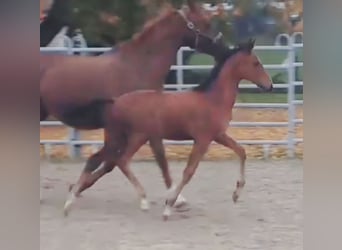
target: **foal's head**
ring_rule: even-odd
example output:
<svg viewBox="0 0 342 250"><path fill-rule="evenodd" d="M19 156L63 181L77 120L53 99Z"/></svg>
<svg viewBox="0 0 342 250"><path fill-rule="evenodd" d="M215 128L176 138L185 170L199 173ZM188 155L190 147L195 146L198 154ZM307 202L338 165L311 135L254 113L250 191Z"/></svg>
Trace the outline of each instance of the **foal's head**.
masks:
<svg viewBox="0 0 342 250"><path fill-rule="evenodd" d="M240 44L235 50L235 54L231 60L232 65L233 69L232 71L240 81L244 79L254 83L259 87L267 91L271 91L273 88L273 84L271 78L265 70L259 59L253 51L255 40L249 40L248 42Z"/></svg>
<svg viewBox="0 0 342 250"><path fill-rule="evenodd" d="M202 8L195 0L187 0L187 8L183 8L179 10L179 14L183 17L185 22L187 26L187 30L184 39L184 45L198 50L206 53L209 50L211 50L211 46L214 44L223 42L223 37L221 32L216 31L211 23L211 19L212 15L207 11Z"/></svg>

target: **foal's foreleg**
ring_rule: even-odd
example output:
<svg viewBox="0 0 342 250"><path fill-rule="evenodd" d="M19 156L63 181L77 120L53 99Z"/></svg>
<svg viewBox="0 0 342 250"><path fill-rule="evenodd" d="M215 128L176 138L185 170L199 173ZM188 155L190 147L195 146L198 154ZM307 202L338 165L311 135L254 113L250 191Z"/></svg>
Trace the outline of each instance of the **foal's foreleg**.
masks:
<svg viewBox="0 0 342 250"><path fill-rule="evenodd" d="M236 187L236 189L233 194L233 201L235 202L237 201L244 186L246 182L245 179L245 169L246 153L244 148L240 145L233 139L226 134L224 133L217 137L215 141L220 144L226 147L230 148L239 156L240 162L240 178L237 182Z"/></svg>
<svg viewBox="0 0 342 250"><path fill-rule="evenodd" d="M154 138L149 140L150 146L154 155L158 165L162 173L163 178L166 186L169 191L175 188L172 184L172 179L170 174L168 162L166 158L165 149L161 139L157 138L158 139ZM179 195L174 206L179 207L186 204L186 200L182 194L179 194Z"/></svg>
<svg viewBox="0 0 342 250"><path fill-rule="evenodd" d="M127 146L125 150L119 159L118 158L117 164L120 169L122 172L131 183L134 187L137 192L140 199L140 208L144 211L148 210L149 209L149 205L144 187L141 184L137 178L131 170L129 164L131 159L141 146L147 142L147 138L143 135L135 134L129 137Z"/></svg>
<svg viewBox="0 0 342 250"><path fill-rule="evenodd" d="M163 213L163 217L166 221L171 214L171 207L174 205L177 198L180 193L186 184L188 184L193 176L198 166L200 161L207 150L210 142L211 141L205 141L199 142L195 142L194 146L193 147L186 167L183 172L183 177L181 181L177 187L173 190L169 194L167 198L165 208Z"/></svg>

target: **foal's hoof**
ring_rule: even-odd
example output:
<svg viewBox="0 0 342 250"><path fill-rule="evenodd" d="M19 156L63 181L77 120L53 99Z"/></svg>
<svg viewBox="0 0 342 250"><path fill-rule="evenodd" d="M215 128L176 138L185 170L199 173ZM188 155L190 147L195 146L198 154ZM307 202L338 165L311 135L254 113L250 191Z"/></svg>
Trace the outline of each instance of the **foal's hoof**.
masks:
<svg viewBox="0 0 342 250"><path fill-rule="evenodd" d="M176 208L180 208L185 205L187 204L187 200L180 194L179 195L175 203L174 202L174 207Z"/></svg>
<svg viewBox="0 0 342 250"><path fill-rule="evenodd" d="M169 217L170 216L164 215L163 216L163 221L168 221Z"/></svg>
<svg viewBox="0 0 342 250"><path fill-rule="evenodd" d="M171 214L171 210L170 207L166 207L163 213L163 217L162 215L163 219L163 221L167 221L169 218Z"/></svg>
<svg viewBox="0 0 342 250"><path fill-rule="evenodd" d="M71 205L66 203L64 207L63 212L64 217L68 217L70 211Z"/></svg>
<svg viewBox="0 0 342 250"><path fill-rule="evenodd" d="M236 191L235 190L232 196L233 202L236 203L239 197Z"/></svg>
<svg viewBox="0 0 342 250"><path fill-rule="evenodd" d="M65 203L63 211L64 215L64 217L67 217L68 216L72 206L76 199L76 198L75 194L71 193L70 193L69 197Z"/></svg>
<svg viewBox="0 0 342 250"><path fill-rule="evenodd" d="M70 184L69 187L68 191L71 192L75 185L76 184Z"/></svg>
<svg viewBox="0 0 342 250"><path fill-rule="evenodd" d="M166 221L168 220L171 214L171 207L172 206L168 205L168 201L166 201L166 203L163 213L163 220Z"/></svg>
<svg viewBox="0 0 342 250"><path fill-rule="evenodd" d="M149 203L147 199L142 199L140 202L140 209L143 211L148 211L150 207Z"/></svg>
<svg viewBox="0 0 342 250"><path fill-rule="evenodd" d="M68 192L69 190L69 193L72 191L75 186L75 184L70 184L69 187ZM78 198L82 197L82 195L80 194L76 194L77 199Z"/></svg>

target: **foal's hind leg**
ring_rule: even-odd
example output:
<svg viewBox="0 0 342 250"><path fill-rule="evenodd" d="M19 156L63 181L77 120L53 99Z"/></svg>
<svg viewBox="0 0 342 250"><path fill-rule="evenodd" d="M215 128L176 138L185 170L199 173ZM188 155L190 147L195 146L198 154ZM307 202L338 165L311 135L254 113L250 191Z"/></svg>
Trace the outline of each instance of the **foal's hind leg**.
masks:
<svg viewBox="0 0 342 250"><path fill-rule="evenodd" d="M234 140L226 134L225 133L218 136L215 140L216 142L226 147L230 148L239 156L240 160L240 178L237 182L236 186L236 190L234 192L232 197L234 202L238 202L237 201L244 186L246 182L245 179L245 166L246 156L245 149L241 146Z"/></svg>
<svg viewBox="0 0 342 250"><path fill-rule="evenodd" d="M127 178L129 180L136 190L140 199L140 208L144 211L148 210L149 208L149 204L147 198L146 193L143 187L137 178L131 170L129 164L130 161L133 156L141 146L147 142L147 138L143 135L139 134L132 134L134 135L130 135L127 142L128 142L126 149L118 160L117 163L118 166L122 172Z"/></svg>
<svg viewBox="0 0 342 250"><path fill-rule="evenodd" d="M121 136L115 138L112 134L105 131L106 135L104 145L100 151L90 157L87 162L86 166L83 171L77 184L73 186L68 198L65 203L64 208L64 215L67 216L73 204L80 193L91 186L100 178L107 173L113 170L116 165L115 162L119 158L120 154L120 148L126 146L124 141ZM104 160L105 162L104 167L97 169Z"/></svg>
<svg viewBox="0 0 342 250"><path fill-rule="evenodd" d="M74 185L70 185L69 190L70 192L74 192L75 195L79 197L80 193L94 184L92 173L100 166L104 159L104 148L102 147L99 151L89 157L83 170L76 184Z"/></svg>
<svg viewBox="0 0 342 250"><path fill-rule="evenodd" d="M76 184L69 187L69 195L65 203L64 208L64 215L67 216L73 204L83 191L87 189L93 185L99 177L97 179L95 175L96 171L93 173L94 170L97 169L104 159L104 148L101 148L98 152L92 155L87 161L86 165L81 174ZM106 164L100 169L103 169L110 168Z"/></svg>
<svg viewBox="0 0 342 250"><path fill-rule="evenodd" d="M168 162L166 158L164 146L161 139L157 139L153 138L154 139L150 139L150 146L154 155L158 165L162 173L164 181L166 186L169 191L174 189L176 187L172 185L172 179L170 174ZM180 207L185 204L186 204L186 200L182 194L179 194L174 206L176 207Z"/></svg>

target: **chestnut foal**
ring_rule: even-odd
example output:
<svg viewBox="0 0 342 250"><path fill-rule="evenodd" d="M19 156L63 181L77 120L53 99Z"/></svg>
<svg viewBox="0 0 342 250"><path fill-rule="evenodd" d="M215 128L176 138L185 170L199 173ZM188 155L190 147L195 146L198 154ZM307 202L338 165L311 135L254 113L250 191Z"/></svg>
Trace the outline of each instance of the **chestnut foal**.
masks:
<svg viewBox="0 0 342 250"><path fill-rule="evenodd" d="M137 150L149 140L167 139L172 140L193 140L194 144L186 167L181 182L170 191L167 197L163 216L166 220L171 214L171 209L185 185L189 183L197 168L201 159L206 152L211 142L214 141L233 150L240 157L240 177L233 195L233 202L237 201L245 184L245 164L246 156L244 148L226 134L229 122L232 118L232 111L238 91L239 82L244 79L252 82L264 90L271 91L273 87L272 82L253 50L254 46L254 39L246 43L240 44L234 49L230 49L216 58L217 63L206 81L192 90L175 93L164 93L150 90L127 93L117 98L106 120L105 156L107 161L117 165L134 185L141 199L146 199L143 195L145 191L130 169L129 162Z"/></svg>

